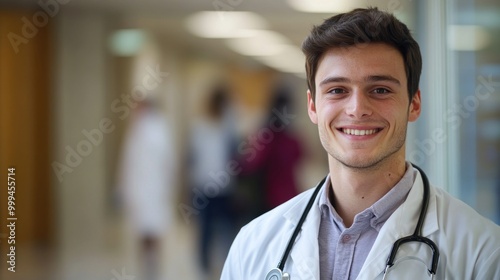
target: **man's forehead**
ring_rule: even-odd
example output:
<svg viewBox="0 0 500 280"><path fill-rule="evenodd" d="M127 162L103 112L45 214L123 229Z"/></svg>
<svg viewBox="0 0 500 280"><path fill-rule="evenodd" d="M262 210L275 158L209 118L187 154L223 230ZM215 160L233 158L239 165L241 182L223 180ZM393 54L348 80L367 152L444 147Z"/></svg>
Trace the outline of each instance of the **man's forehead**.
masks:
<svg viewBox="0 0 500 280"><path fill-rule="evenodd" d="M325 52L318 62L318 68L315 81L318 82L326 76L336 75L341 77L345 77L345 75L362 77L377 76L393 76L397 79L406 78L406 75L403 58L399 51L395 48L389 45L381 43L372 43L368 44L361 44L348 47L338 47L332 48Z"/></svg>

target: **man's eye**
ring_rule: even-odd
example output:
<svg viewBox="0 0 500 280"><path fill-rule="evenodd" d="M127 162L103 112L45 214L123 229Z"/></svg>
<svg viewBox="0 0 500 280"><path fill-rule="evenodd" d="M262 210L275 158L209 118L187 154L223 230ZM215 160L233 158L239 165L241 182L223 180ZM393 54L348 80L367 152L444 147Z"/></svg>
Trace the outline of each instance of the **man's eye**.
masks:
<svg viewBox="0 0 500 280"><path fill-rule="evenodd" d="M376 89L372 92L379 94L389 93L389 91L387 89L383 88L378 88Z"/></svg>
<svg viewBox="0 0 500 280"><path fill-rule="evenodd" d="M345 90L340 88L335 88L330 90L329 89L328 93L339 94L345 93Z"/></svg>
<svg viewBox="0 0 500 280"><path fill-rule="evenodd" d="M373 91L376 93L388 93L389 91L387 89L383 88L377 88Z"/></svg>

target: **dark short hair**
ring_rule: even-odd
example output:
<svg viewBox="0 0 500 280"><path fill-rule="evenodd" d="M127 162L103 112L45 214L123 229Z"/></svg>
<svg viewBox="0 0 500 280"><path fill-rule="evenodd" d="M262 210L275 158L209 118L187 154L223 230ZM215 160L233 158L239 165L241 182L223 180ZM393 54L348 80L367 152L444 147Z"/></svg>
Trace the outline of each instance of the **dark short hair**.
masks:
<svg viewBox="0 0 500 280"><path fill-rule="evenodd" d="M229 102L229 88L224 84L217 84L213 89L212 87L207 104L208 113L213 117L217 118L221 118L224 112L224 110L227 106Z"/></svg>
<svg viewBox="0 0 500 280"><path fill-rule="evenodd" d="M380 11L376 8L369 8L365 9L356 9L350 12L336 15L327 19L320 26L314 26L310 34L305 40L301 46L306 58L306 71L308 86L314 98L315 96L315 78L319 62L325 53L332 48L347 47L365 43L384 43L394 47L400 52L403 58L406 74L410 102L419 87L419 82L422 66L422 59L418 43L413 39L407 26L389 13Z"/></svg>

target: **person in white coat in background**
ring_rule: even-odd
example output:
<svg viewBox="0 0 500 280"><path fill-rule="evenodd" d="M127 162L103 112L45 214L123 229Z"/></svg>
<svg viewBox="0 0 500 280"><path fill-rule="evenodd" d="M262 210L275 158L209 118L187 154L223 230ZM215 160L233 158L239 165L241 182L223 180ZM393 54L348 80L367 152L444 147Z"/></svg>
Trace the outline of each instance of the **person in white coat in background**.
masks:
<svg viewBox="0 0 500 280"><path fill-rule="evenodd" d="M155 97L148 96L147 98L139 102L134 109L130 125L127 130L121 157L121 164L119 172L119 180L121 195L123 201L125 215L128 225L135 240L137 240L138 254L140 274L140 278L146 280L159 280L161 275L162 243L173 221L173 211L170 207L173 201L174 185L173 177L176 170L175 162L173 137L170 125L166 117L159 108L158 102Z"/></svg>
<svg viewBox="0 0 500 280"><path fill-rule="evenodd" d="M315 188L307 191L257 218L241 229L233 243L224 266L221 280L255 279L433 279L500 279L500 227L481 216L471 208L440 189L429 185L424 173L405 159L406 132L408 123L417 120L421 112L421 96L419 85L422 62L419 47L406 26L390 14L373 7L335 15L313 29L301 46L305 55L308 86L307 99L308 113L312 122L317 125L321 142L328 155L328 176Z"/></svg>

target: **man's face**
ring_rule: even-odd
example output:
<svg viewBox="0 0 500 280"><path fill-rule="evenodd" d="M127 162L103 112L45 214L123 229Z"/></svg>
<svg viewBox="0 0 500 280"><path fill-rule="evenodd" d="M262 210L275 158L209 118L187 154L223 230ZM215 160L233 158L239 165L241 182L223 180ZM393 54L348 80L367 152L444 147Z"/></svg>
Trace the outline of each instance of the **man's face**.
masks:
<svg viewBox="0 0 500 280"><path fill-rule="evenodd" d="M407 81L403 59L398 50L388 45L380 43L370 43L346 48L334 48L325 53L319 64L315 79L316 90L315 101L308 91L308 111L311 121L318 125L320 139L331 160L336 160L345 166L357 168L372 168L396 158L404 159L406 131L408 121L415 121L420 113L420 92L416 93L410 103L407 87Z"/></svg>

